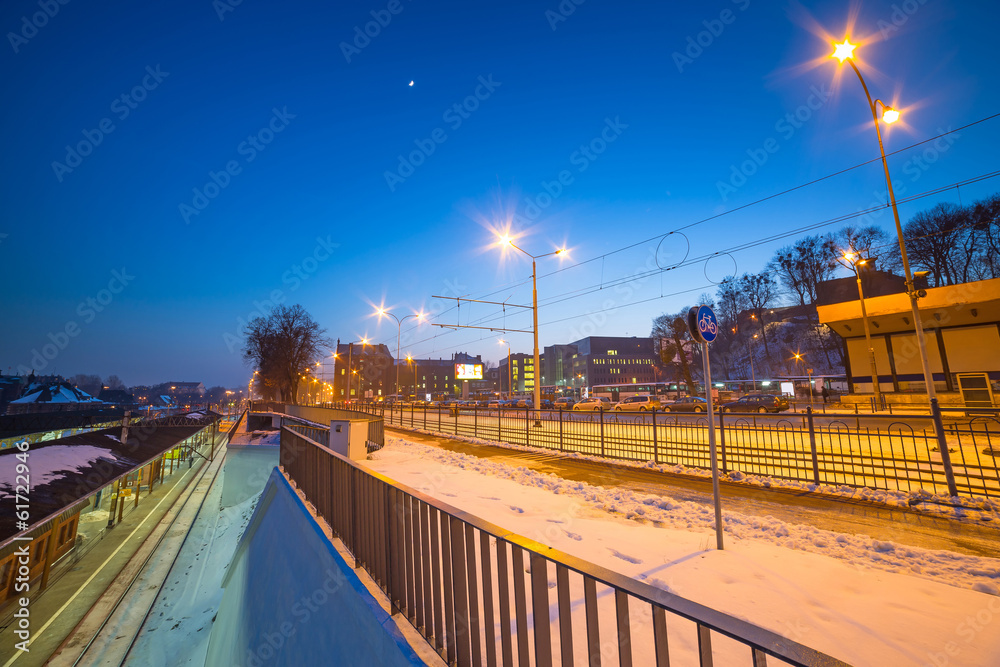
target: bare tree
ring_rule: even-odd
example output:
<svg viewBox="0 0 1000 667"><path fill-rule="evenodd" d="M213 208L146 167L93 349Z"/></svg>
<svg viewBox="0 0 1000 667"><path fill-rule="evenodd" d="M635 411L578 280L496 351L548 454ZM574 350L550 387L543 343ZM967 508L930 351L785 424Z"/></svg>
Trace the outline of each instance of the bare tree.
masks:
<svg viewBox="0 0 1000 667"><path fill-rule="evenodd" d="M835 259L837 255L836 241L831 236L807 236L797 241L792 245L779 249L768 266L769 271L774 275L790 295L796 298L801 306L811 308L815 306L817 285L832 277L836 264Z"/></svg>
<svg viewBox="0 0 1000 667"><path fill-rule="evenodd" d="M295 401L301 372L314 360L322 354L322 348L332 346L332 341L324 336L327 331L318 325L300 304L289 307L278 305L266 316L255 317L246 325L243 358L246 363L257 368L263 378L265 390L270 387L283 401Z"/></svg>
<svg viewBox="0 0 1000 667"><path fill-rule="evenodd" d="M124 382L115 374L109 376L104 382L104 384L107 388L112 390L123 389L125 386Z"/></svg>
<svg viewBox="0 0 1000 667"><path fill-rule="evenodd" d="M979 242L979 232L972 223L972 210L949 203L941 203L929 210L918 213L905 225L904 232L909 258L912 265L930 272L934 286L953 285L969 281L975 261Z"/></svg>
<svg viewBox="0 0 1000 667"><path fill-rule="evenodd" d="M686 319L687 310L674 314L664 314L654 319L651 336L658 348L662 362L665 367L674 369L679 381L683 379L689 393L694 391L694 383L691 370L694 342L689 335Z"/></svg>
<svg viewBox="0 0 1000 667"><path fill-rule="evenodd" d="M774 279L768 273L754 274L744 273L739 280L739 287L756 322L760 329L765 349L765 356L769 370L772 363L772 359L767 337L765 319L765 311L772 306L778 295L778 287Z"/></svg>

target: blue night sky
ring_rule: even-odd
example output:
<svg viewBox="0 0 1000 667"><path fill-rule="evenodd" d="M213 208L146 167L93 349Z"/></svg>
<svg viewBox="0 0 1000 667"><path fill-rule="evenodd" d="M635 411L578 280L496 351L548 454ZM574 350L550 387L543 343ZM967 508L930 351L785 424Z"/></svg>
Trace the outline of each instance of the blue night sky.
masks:
<svg viewBox="0 0 1000 667"><path fill-rule="evenodd" d="M539 259L540 338L543 346L593 335L648 335L653 317L691 304L727 273L759 270L794 234L726 255L734 247L838 218L885 201L885 182L878 162L709 221L657 242L665 233L877 157L878 148L860 83L832 59L829 40L851 34L872 94L904 112L886 136L886 151L895 151L1000 112L995 47L1000 8L994 1L818 2L805 5L747 0L691 3L635 2L377 0L347 3L201 0L51 4L10 0L0 10L3 104L0 251L4 296L0 367L6 372L34 366L43 372L117 374L129 385L179 379L237 386L250 376L238 353L240 324L273 299L302 304L334 339L355 340L366 334L395 350L396 325L370 317L376 303L401 315L423 308L440 323L490 323L528 329L528 314L475 304L456 310L433 294L530 303L530 262L490 247L495 230L511 224L525 250L542 255L566 243L570 259ZM999 118L889 157L900 200L996 171ZM495 360L502 354L494 334L404 325L403 351L427 358L465 351ZM940 201L971 203L1000 189L993 178L899 205L904 220ZM681 262L688 265L623 284L625 277ZM530 352L531 336L511 333L514 351ZM892 225L885 211L873 222Z"/></svg>

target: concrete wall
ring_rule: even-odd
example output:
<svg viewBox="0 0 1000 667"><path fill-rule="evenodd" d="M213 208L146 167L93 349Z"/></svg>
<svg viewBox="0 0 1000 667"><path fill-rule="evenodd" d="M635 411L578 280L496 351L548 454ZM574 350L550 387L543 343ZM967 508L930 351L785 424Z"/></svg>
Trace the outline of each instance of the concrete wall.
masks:
<svg viewBox="0 0 1000 667"><path fill-rule="evenodd" d="M238 445L228 444L223 479L223 488L221 500L221 508L230 507L260 493L263 489L273 469L279 465L280 445Z"/></svg>
<svg viewBox="0 0 1000 667"><path fill-rule="evenodd" d="M326 537L283 475L273 470L257 508L237 548L223 584L224 593L210 639L206 664L214 667L245 665L252 667L271 665L326 665L395 666L424 664L404 639L393 619L384 611Z"/></svg>

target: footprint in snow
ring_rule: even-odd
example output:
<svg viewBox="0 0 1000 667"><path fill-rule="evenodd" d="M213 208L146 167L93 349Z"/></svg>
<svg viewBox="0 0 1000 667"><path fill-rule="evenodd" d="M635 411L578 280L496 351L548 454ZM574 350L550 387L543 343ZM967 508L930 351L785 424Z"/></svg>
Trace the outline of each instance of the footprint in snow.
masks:
<svg viewBox="0 0 1000 667"><path fill-rule="evenodd" d="M524 513L523 509L516 506L510 506L510 509L517 513Z"/></svg>
<svg viewBox="0 0 1000 667"><path fill-rule="evenodd" d="M564 530L565 534L572 539L576 541L582 541L582 536L578 534L568 531Z"/></svg>
<svg viewBox="0 0 1000 667"><path fill-rule="evenodd" d="M644 562L642 560L637 558L617 551L618 550L611 549L612 554L617 557L630 563L635 564L641 564Z"/></svg>
<svg viewBox="0 0 1000 667"><path fill-rule="evenodd" d="M457 497L457 494L445 492L442 492L441 495L448 497Z"/></svg>

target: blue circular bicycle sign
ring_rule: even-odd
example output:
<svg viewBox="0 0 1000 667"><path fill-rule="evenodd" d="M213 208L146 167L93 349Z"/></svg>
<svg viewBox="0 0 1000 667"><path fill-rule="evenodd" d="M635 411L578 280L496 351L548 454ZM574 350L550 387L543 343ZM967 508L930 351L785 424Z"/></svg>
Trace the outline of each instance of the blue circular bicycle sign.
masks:
<svg viewBox="0 0 1000 667"><path fill-rule="evenodd" d="M709 343L713 342L717 338L719 326L716 316L711 307L705 305L690 308L688 315L688 326L693 339L698 342Z"/></svg>

